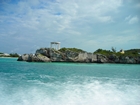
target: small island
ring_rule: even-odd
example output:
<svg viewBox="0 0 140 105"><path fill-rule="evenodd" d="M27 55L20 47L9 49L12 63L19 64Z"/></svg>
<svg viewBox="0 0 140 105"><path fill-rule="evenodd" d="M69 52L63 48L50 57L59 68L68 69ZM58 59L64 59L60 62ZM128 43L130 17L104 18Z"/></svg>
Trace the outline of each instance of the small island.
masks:
<svg viewBox="0 0 140 105"><path fill-rule="evenodd" d="M76 48L62 48L57 50L53 48L41 48L36 50L35 54L24 54L18 57L17 61L37 62L69 62L86 63L113 63L130 64L140 64L140 49L136 49L124 50L126 51L121 50L118 52L116 52L115 48L113 48L110 50L97 49L96 51L92 53L84 51L84 50Z"/></svg>
<svg viewBox="0 0 140 105"><path fill-rule="evenodd" d="M20 55L16 53L12 53L8 54L9 53L4 53L0 52L0 57L19 57Z"/></svg>

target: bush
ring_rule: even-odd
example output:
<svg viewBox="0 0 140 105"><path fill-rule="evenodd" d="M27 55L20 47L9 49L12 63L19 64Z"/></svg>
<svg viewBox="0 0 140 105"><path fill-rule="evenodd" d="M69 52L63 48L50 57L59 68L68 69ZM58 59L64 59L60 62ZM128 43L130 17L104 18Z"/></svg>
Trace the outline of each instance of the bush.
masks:
<svg viewBox="0 0 140 105"><path fill-rule="evenodd" d="M20 56L16 53L12 53L11 52L10 57L18 57Z"/></svg>
<svg viewBox="0 0 140 105"><path fill-rule="evenodd" d="M82 52L86 52L84 50L76 48L65 48L65 47L58 50L61 52L71 51L79 53Z"/></svg>
<svg viewBox="0 0 140 105"><path fill-rule="evenodd" d="M0 52L0 54L5 54L1 52Z"/></svg>
<svg viewBox="0 0 140 105"><path fill-rule="evenodd" d="M136 57L140 57L140 49L132 49L123 51L126 53L122 54L120 52L116 52L114 48L112 48L113 50L112 51L108 50L99 49L94 52L94 54L102 54L107 56L113 54L117 56L123 56Z"/></svg>
<svg viewBox="0 0 140 105"><path fill-rule="evenodd" d="M93 53L96 54L102 54L107 56L115 53L113 53L113 52L109 50L98 49Z"/></svg>

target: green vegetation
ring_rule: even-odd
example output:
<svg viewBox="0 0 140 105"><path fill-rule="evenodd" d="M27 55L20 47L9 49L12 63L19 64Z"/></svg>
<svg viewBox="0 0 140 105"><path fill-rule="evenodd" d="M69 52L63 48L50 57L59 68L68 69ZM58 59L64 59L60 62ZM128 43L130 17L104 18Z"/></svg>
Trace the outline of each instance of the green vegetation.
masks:
<svg viewBox="0 0 140 105"><path fill-rule="evenodd" d="M10 57L18 57L20 56L16 53L12 53L11 52Z"/></svg>
<svg viewBox="0 0 140 105"><path fill-rule="evenodd" d="M5 54L1 52L0 52L0 54Z"/></svg>
<svg viewBox="0 0 140 105"><path fill-rule="evenodd" d="M58 50L61 52L71 51L79 53L82 52L87 52L81 49L75 48L65 48L65 47Z"/></svg>
<svg viewBox="0 0 140 105"><path fill-rule="evenodd" d="M112 47L111 49L113 50L111 51L115 53L116 52L116 48Z"/></svg>
<svg viewBox="0 0 140 105"><path fill-rule="evenodd" d="M139 56L140 58L140 49L129 49L131 50L126 50L124 55L126 55L132 57L138 57Z"/></svg>
<svg viewBox="0 0 140 105"><path fill-rule="evenodd" d="M140 57L140 49L135 49L125 50L123 55L122 53L116 51L116 48L112 47L111 50L98 49L93 53L96 54L101 54L107 56L114 55L119 56L123 56L136 57ZM71 51L79 53L82 52L87 52L81 49L75 48L64 48L66 47L62 48L58 51L65 53L67 51Z"/></svg>
<svg viewBox="0 0 140 105"><path fill-rule="evenodd" d="M18 57L20 56L16 53L7 54L3 53L0 52L0 57Z"/></svg>
<svg viewBox="0 0 140 105"><path fill-rule="evenodd" d="M120 52L116 52L116 48L115 50L112 46L112 51L108 50L99 49L94 52L94 54L102 54L108 56L113 54L117 56L123 56L136 57L140 57L140 49L132 49L123 51L126 53L122 54Z"/></svg>
<svg viewBox="0 0 140 105"><path fill-rule="evenodd" d="M108 56L112 54L114 54L116 53L109 50L98 49L93 53L96 54L102 54Z"/></svg>

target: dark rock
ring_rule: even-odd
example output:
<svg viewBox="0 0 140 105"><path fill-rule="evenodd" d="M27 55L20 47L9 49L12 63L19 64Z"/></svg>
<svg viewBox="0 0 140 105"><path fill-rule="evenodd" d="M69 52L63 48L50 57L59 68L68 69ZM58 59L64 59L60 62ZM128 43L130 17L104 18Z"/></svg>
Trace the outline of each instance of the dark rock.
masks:
<svg viewBox="0 0 140 105"><path fill-rule="evenodd" d="M50 48L43 48L36 50L36 53L34 54L41 54L50 58Z"/></svg>
<svg viewBox="0 0 140 105"><path fill-rule="evenodd" d="M34 55L29 55L27 62L50 62L50 59L47 57L40 54L36 54Z"/></svg>
<svg viewBox="0 0 140 105"><path fill-rule="evenodd" d="M18 61L27 61L29 57L29 54L24 54L20 56L19 57L17 60Z"/></svg>
<svg viewBox="0 0 140 105"><path fill-rule="evenodd" d="M75 62L83 62L92 63L97 61L97 55L90 53L79 53L78 56L75 57Z"/></svg>
<svg viewBox="0 0 140 105"><path fill-rule="evenodd" d="M97 63L108 63L108 59L105 55L99 54L97 54Z"/></svg>
<svg viewBox="0 0 140 105"><path fill-rule="evenodd" d="M18 58L18 61L22 61L35 62L48 62L52 61L53 62L75 62L92 63L124 63L128 64L139 63L140 65L140 57L131 57L122 55L118 56L114 54L110 55L111 56L107 56L100 54L96 54L84 52L80 52L80 53L68 50L64 51L66 52L61 52L53 49L47 48L41 48L36 51L35 55L31 54L24 54Z"/></svg>

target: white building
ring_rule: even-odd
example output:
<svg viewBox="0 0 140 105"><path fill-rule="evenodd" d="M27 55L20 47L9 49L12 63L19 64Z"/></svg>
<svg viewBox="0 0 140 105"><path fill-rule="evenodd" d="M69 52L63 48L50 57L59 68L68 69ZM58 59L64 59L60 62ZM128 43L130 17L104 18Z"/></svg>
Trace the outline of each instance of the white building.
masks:
<svg viewBox="0 0 140 105"><path fill-rule="evenodd" d="M53 47L55 50L59 50L60 48L60 42L51 42L51 47L50 45L51 50Z"/></svg>

